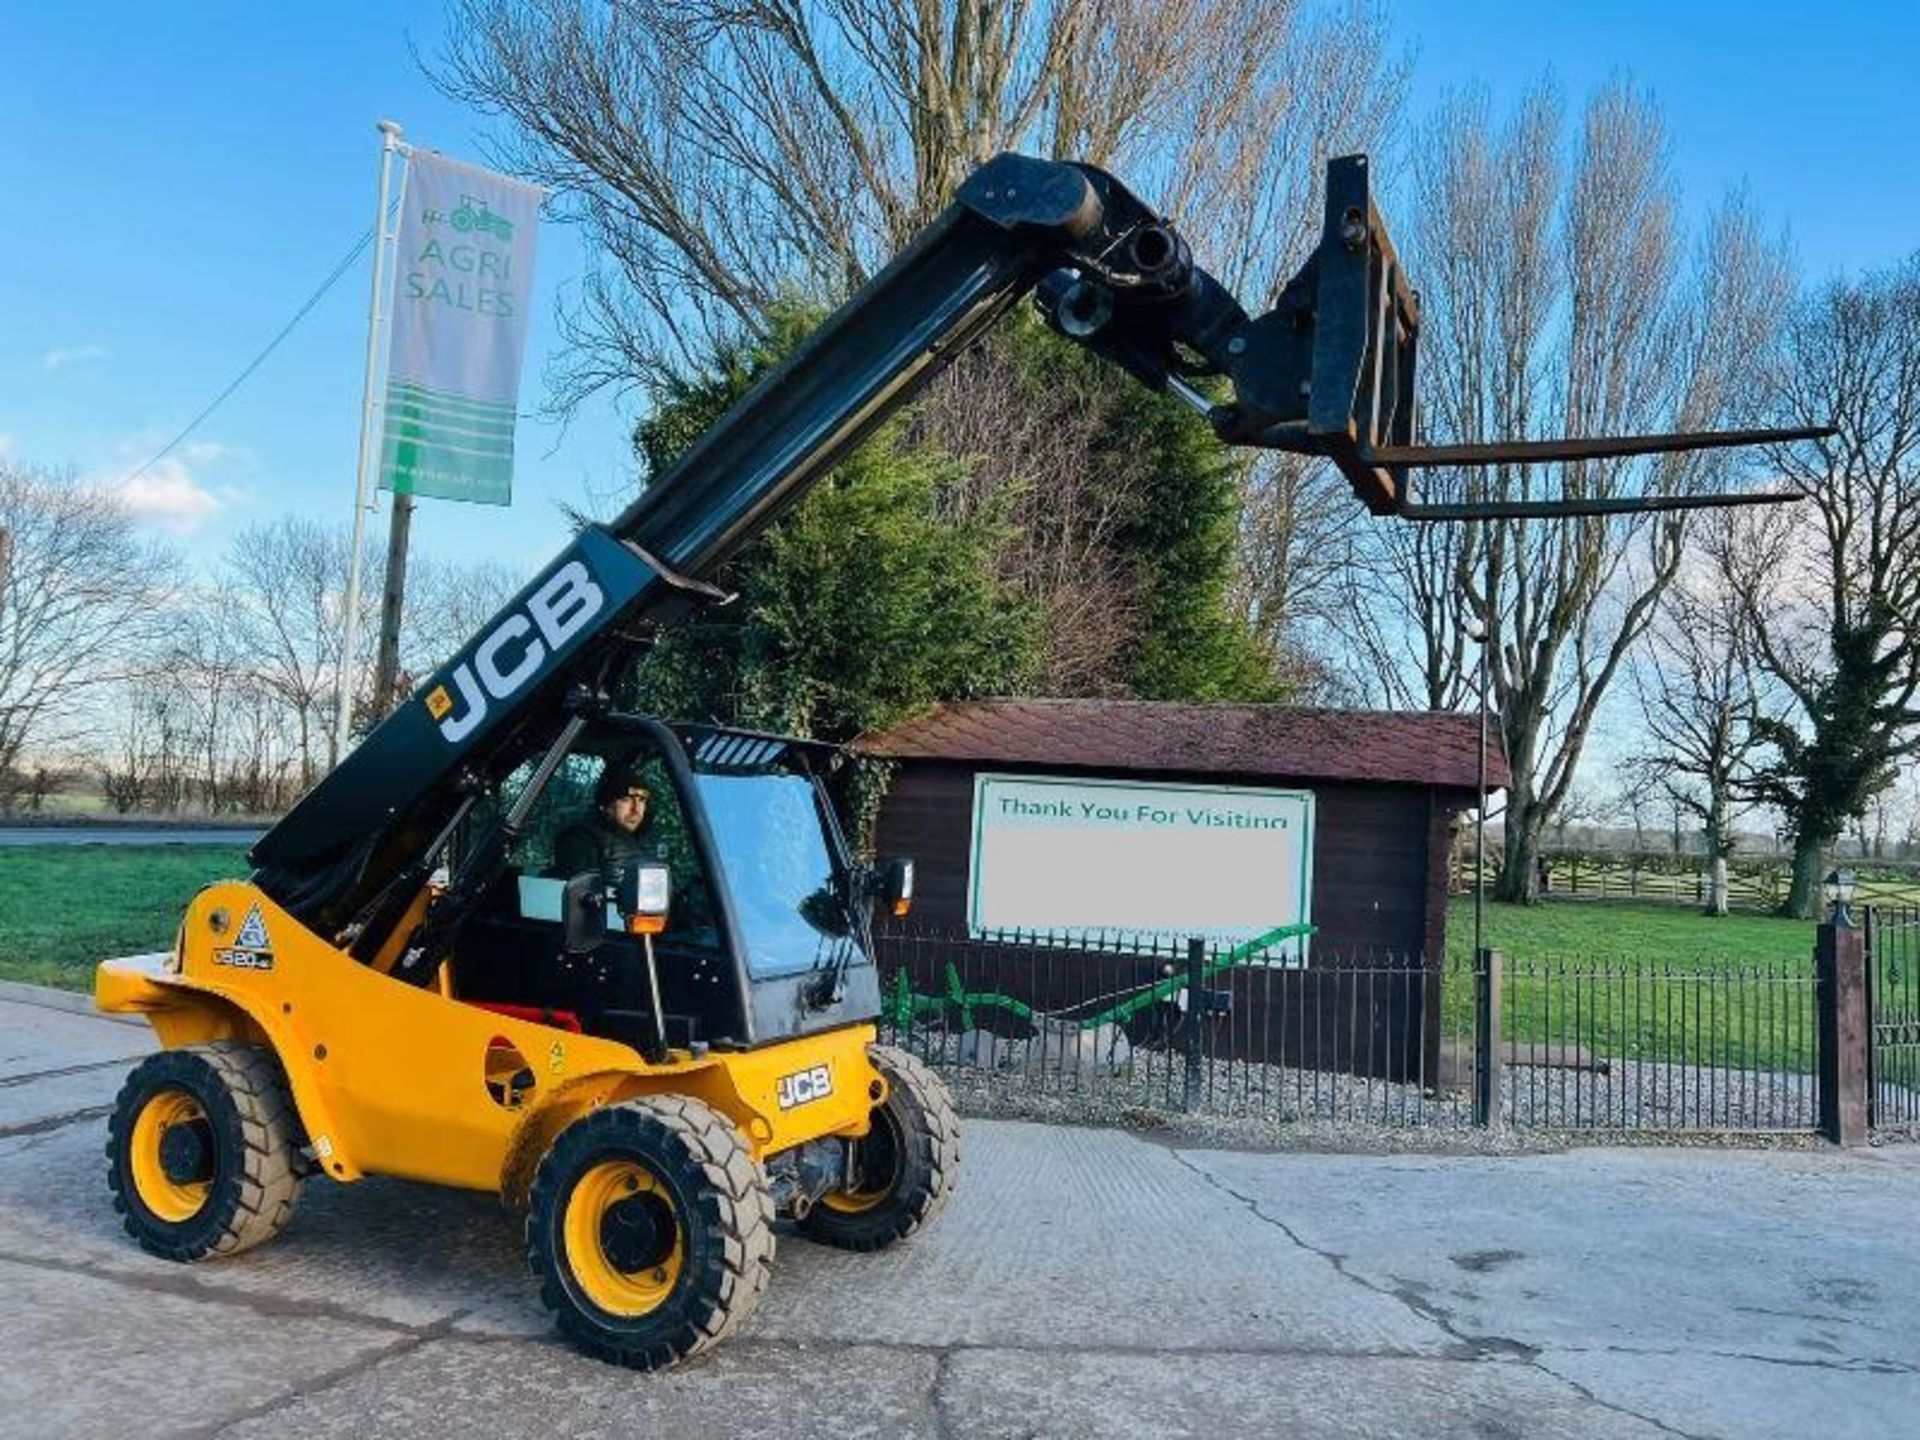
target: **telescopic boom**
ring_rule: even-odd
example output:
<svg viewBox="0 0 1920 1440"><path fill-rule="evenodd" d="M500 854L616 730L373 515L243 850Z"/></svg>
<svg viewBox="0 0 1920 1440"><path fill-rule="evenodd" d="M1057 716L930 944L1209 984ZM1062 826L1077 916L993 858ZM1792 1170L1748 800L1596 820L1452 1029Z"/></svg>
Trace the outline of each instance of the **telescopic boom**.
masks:
<svg viewBox="0 0 1920 1440"><path fill-rule="evenodd" d="M1204 413L1225 442L1329 456L1375 513L1462 519L1496 513L1487 507L1417 507L1406 478L1417 465L1495 463L1514 447L1480 446L1429 452L1418 445L1413 400L1419 309L1369 191L1365 156L1329 163L1326 226L1314 252L1269 313L1253 318L1193 257L1175 229L1099 168L1002 154L977 169L944 212L780 365L740 398L668 473L609 525L588 525L503 611L322 779L251 851L259 886L319 933L356 940L396 889L418 888L473 798L553 743L561 728L601 703L615 663L650 631L723 596L711 583L720 566L1013 304L1032 292L1057 330ZM1527 443L1528 459L1546 459L1788 441L1825 431L1776 431ZM1643 506L1727 502L1717 497L1651 497ZM1592 504L1549 504L1552 513L1595 513Z"/></svg>

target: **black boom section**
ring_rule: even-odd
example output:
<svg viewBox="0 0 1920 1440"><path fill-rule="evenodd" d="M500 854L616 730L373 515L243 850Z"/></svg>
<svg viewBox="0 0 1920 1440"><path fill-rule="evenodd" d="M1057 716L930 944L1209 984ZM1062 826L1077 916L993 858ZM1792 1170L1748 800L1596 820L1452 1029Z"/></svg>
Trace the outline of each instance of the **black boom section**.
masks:
<svg viewBox="0 0 1920 1440"><path fill-rule="evenodd" d="M255 845L250 855L263 889L299 914L323 913L329 933L347 922L337 909L371 896L421 849L459 801L455 776L487 767L490 758L517 764L524 747L502 743L544 735L604 633L663 584L637 552L597 526L586 529L440 671L389 716ZM372 863L388 849L397 853L391 864Z"/></svg>

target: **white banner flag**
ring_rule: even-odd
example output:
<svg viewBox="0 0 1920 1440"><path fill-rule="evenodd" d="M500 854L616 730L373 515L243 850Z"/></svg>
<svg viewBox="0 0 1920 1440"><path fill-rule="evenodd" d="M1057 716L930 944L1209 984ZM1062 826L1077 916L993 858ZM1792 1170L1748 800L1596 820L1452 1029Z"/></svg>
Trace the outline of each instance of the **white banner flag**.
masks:
<svg viewBox="0 0 1920 1440"><path fill-rule="evenodd" d="M379 486L398 493L500 504L510 503L515 419L529 308L541 189L434 153L416 150L410 155L399 229Z"/></svg>

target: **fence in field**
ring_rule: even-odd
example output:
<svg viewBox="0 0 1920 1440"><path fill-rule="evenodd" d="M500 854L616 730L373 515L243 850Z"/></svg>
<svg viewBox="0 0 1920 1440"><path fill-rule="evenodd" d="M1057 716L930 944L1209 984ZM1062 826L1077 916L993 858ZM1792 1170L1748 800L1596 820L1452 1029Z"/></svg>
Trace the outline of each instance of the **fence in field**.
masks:
<svg viewBox="0 0 1920 1440"><path fill-rule="evenodd" d="M1813 1129L1819 1118L1819 995L1812 958L1715 966L1647 958L1598 960L1491 953L1434 965L1422 956L1330 954L1311 947L1300 961L1275 944L1078 936L1063 944L1032 936L984 938L899 927L877 937L885 991L884 1036L944 1071L964 1095L1023 1103L1052 1100L1117 1118L1131 1110L1174 1111L1344 1126L1570 1129L1610 1131L1788 1131Z"/></svg>
<svg viewBox="0 0 1920 1440"><path fill-rule="evenodd" d="M1708 891L1706 856L1657 851L1548 848L1543 854L1544 894L1610 900L1640 900L1705 905ZM1791 882L1791 857L1774 855L1736 856L1728 861L1729 904L1736 909L1775 911L1784 901ZM1920 906L1920 861L1853 859L1844 862L1856 873L1857 903L1890 906ZM1471 892L1474 880L1472 851L1464 849L1456 858L1454 878L1456 892ZM1488 854L1489 884L1498 876L1499 856Z"/></svg>

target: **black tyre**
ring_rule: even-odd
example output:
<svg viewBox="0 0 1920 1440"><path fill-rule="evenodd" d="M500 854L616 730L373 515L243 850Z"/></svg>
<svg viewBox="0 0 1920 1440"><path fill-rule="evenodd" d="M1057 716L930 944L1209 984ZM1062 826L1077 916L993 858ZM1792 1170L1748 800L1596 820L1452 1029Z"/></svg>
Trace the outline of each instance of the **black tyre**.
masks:
<svg viewBox="0 0 1920 1440"><path fill-rule="evenodd" d="M109 1122L109 1184L125 1228L149 1253L178 1262L236 1254L272 1238L291 1220L301 1183L300 1124L279 1063L269 1049L229 1042L155 1053L135 1067L119 1094Z"/></svg>
<svg viewBox="0 0 1920 1440"><path fill-rule="evenodd" d="M860 1253L878 1251L906 1238L932 1219L945 1204L958 1180L959 1124L948 1090L938 1076L913 1056L891 1046L869 1046L869 1056L889 1083L888 1099L875 1110L872 1128L867 1138L855 1143L853 1166L858 1175L855 1184L823 1195L799 1224L809 1238Z"/></svg>
<svg viewBox="0 0 1920 1440"><path fill-rule="evenodd" d="M526 1235L528 1261L563 1334L591 1355L643 1370L665 1366L703 1351L749 1318L765 1288L774 1256L773 1205L764 1174L732 1121L696 1098L673 1096L634 1101L594 1111L562 1132L540 1164L531 1189Z"/></svg>

